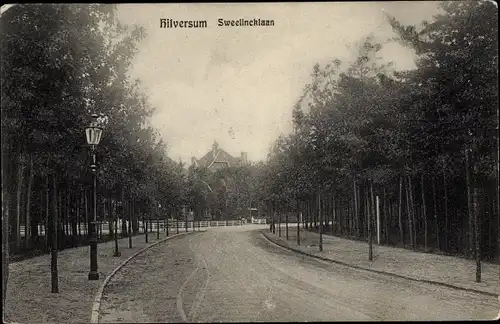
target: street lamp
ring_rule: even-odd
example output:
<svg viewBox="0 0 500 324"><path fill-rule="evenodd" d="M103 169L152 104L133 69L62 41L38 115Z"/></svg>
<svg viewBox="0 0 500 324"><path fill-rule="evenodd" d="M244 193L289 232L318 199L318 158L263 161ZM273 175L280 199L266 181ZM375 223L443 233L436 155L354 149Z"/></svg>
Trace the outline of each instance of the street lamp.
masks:
<svg viewBox="0 0 500 324"><path fill-rule="evenodd" d="M114 238L115 244L115 248L113 256L115 257L119 257L121 256L121 252L119 252L118 243L118 214L119 213L115 212L115 217L114 221L115 223ZM121 201L119 201L118 204L119 205L121 211Z"/></svg>
<svg viewBox="0 0 500 324"><path fill-rule="evenodd" d="M96 229L97 217L96 178L97 178L96 173L97 169L96 160L96 147L99 143L101 138L102 132L102 128L98 126L97 121L97 113L92 115L93 120L89 126L85 129L87 142L90 146L92 155L92 160L91 169L93 176L93 219L91 223L90 254L90 271L88 277L89 280L98 280L99 278L97 259L97 236Z"/></svg>

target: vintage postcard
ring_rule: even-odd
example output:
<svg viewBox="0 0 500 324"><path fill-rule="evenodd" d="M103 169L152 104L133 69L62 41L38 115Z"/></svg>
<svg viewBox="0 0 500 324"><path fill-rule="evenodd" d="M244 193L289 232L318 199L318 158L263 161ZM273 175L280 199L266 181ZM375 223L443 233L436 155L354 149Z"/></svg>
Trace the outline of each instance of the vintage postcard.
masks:
<svg viewBox="0 0 500 324"><path fill-rule="evenodd" d="M2 236L2 281L4 323L89 323L426 321L499 319L500 311L499 119L498 85L498 7L494 1L421 1L224 3L9 4L1 6Z"/></svg>

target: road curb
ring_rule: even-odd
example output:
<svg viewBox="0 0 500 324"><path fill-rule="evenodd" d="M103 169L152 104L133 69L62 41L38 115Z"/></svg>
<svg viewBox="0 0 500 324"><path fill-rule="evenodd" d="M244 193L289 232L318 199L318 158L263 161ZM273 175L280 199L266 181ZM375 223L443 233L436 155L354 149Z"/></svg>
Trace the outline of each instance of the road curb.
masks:
<svg viewBox="0 0 500 324"><path fill-rule="evenodd" d="M470 288L466 288L449 284L436 281L415 278L402 275L389 272L362 267L354 265L340 261L319 256L304 252L292 247L286 246L277 242L270 238L263 232L261 234L266 240L283 248L294 252L314 258L329 262L338 264L352 268L372 272L382 274L409 280L419 282L442 286L458 290L476 293L494 297L496 297L500 300L500 295L495 293L488 292Z"/></svg>
<svg viewBox="0 0 500 324"><path fill-rule="evenodd" d="M189 234L195 233L197 232L186 232L182 233L176 234L162 239L156 242L141 249L133 254L116 267L112 272L108 275L100 286L95 296L92 306L91 314L91 318L90 323L98 323L100 314L99 312L101 301L102 296L104 289L114 275L124 266L134 258L143 252L157 245L173 238Z"/></svg>

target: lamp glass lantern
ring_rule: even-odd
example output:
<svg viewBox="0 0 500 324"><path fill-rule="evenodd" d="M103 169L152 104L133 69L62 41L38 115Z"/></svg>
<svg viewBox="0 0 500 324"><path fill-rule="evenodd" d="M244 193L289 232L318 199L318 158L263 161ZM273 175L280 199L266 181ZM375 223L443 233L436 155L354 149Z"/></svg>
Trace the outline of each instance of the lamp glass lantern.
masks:
<svg viewBox="0 0 500 324"><path fill-rule="evenodd" d="M102 132L102 128L98 126L97 121L97 116L96 114L92 115L93 119L93 120L90 125L86 128L86 139L88 144L94 147L94 146L98 145L101 139Z"/></svg>

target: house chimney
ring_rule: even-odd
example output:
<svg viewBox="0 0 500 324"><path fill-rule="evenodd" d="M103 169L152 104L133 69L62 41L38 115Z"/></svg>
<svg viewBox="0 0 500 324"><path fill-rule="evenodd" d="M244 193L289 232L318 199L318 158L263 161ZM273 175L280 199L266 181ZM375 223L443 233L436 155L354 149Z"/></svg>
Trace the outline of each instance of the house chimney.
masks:
<svg viewBox="0 0 500 324"><path fill-rule="evenodd" d="M247 152L241 152L241 164L247 164Z"/></svg>
<svg viewBox="0 0 500 324"><path fill-rule="evenodd" d="M215 140L212 146L212 151L213 157L214 159L216 155L218 150L218 145L216 141Z"/></svg>

